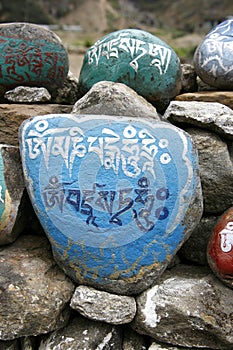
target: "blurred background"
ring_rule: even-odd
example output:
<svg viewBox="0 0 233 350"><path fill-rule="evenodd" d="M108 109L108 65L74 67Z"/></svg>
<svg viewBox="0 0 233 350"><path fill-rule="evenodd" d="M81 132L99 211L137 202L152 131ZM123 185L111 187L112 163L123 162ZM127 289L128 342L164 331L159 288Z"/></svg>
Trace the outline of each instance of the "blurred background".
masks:
<svg viewBox="0 0 233 350"><path fill-rule="evenodd" d="M146 30L159 37L170 45L176 52L180 58L182 63L192 63L193 53L206 34L216 25L226 19L233 17L233 0L227 0L116 0L10 0L0 0L0 22L28 22L45 25L59 35L68 51L70 60L70 66L73 73L78 76L82 62L83 56L87 48L104 35L116 30L126 28L136 28Z"/></svg>

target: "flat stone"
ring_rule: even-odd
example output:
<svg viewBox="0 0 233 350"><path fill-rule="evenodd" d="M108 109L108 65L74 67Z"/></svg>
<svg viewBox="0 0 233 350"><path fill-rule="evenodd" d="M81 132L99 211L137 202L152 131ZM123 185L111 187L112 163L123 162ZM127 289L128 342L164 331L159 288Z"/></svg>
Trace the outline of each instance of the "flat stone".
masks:
<svg viewBox="0 0 233 350"><path fill-rule="evenodd" d="M66 350L87 350L91 349L96 350L122 350L122 339L121 330L116 326L107 324L102 322L92 321L79 316L77 316L70 320L69 324L65 327L63 329L53 332L48 336L41 340L41 342L39 346L39 350L59 349Z"/></svg>
<svg viewBox="0 0 233 350"><path fill-rule="evenodd" d="M216 103L217 102L222 104L232 109L233 109L233 91L201 91L197 92L193 92L185 93L175 96L175 100L180 101L194 101L207 102Z"/></svg>
<svg viewBox="0 0 233 350"><path fill-rule="evenodd" d="M49 115L35 117L23 123L20 130L21 154L26 184L34 209L51 242L55 259L68 275L80 284L84 284L116 294L136 294L150 286L164 270L178 250L200 220L202 213L202 199L196 151L188 134L168 123L156 122L152 119L120 116L88 115L83 116L65 115Z"/></svg>
<svg viewBox="0 0 233 350"><path fill-rule="evenodd" d="M233 74L232 65L233 43L233 19L228 19L218 25L206 35L204 39L201 43L197 48L194 57L194 63L195 69L199 77L206 83L218 89L227 90L233 90Z"/></svg>
<svg viewBox="0 0 233 350"><path fill-rule="evenodd" d="M160 119L156 110L155 107L129 87L124 84L120 83L116 83L107 81L102 81L93 85L93 87L80 99L76 102L72 110L72 114L92 114L117 115L115 116L121 115L133 117L144 116L152 118L156 120L160 120Z"/></svg>
<svg viewBox="0 0 233 350"><path fill-rule="evenodd" d="M21 85L39 86L46 87L51 90L62 85L67 75L69 68L68 54L59 37L51 31L41 26L35 24L14 22L16 23L10 23L0 24L0 48L1 52L0 63L1 68L0 83L3 87L13 87Z"/></svg>
<svg viewBox="0 0 233 350"><path fill-rule="evenodd" d="M71 300L70 306L77 311L82 315L90 319L98 321L102 321L107 323L116 324L121 324L130 323L133 319L136 313L136 303L134 297L125 296L121 296L102 291L99 291L93 288L86 286L78 286Z"/></svg>
<svg viewBox="0 0 233 350"><path fill-rule="evenodd" d="M25 187L22 170L19 149L13 146L5 145L0 144L0 245L7 244L14 241L23 230L26 224L26 218L23 217L22 213L24 205L24 193Z"/></svg>
<svg viewBox="0 0 233 350"><path fill-rule="evenodd" d="M226 106L222 104L216 102L210 103L211 102L181 101L172 101L164 114L163 119L167 120L173 123L179 123L192 125L196 126L213 131L228 139L233 140L233 110Z"/></svg>
<svg viewBox="0 0 233 350"><path fill-rule="evenodd" d="M163 41L157 37L145 31L133 29L125 29L108 34L99 40L86 51L80 73L79 81L84 94L96 83L104 80L122 83L130 87L162 111L166 105L167 106L170 100L178 94L181 88L181 68L179 59L173 49Z"/></svg>
<svg viewBox="0 0 233 350"><path fill-rule="evenodd" d="M233 289L233 206L222 215L217 223L213 229L213 233L209 241L207 253L208 261L210 266L216 275L225 283Z"/></svg>
<svg viewBox="0 0 233 350"><path fill-rule="evenodd" d="M65 105L51 104L15 104L0 104L0 137L1 143L3 143L12 145L17 146L19 145L18 138L18 129L24 120L30 118L35 115L40 115L62 113L70 113L72 109L72 106Z"/></svg>
<svg viewBox="0 0 233 350"><path fill-rule="evenodd" d="M32 103L43 102L47 102L51 100L51 96L47 89L42 87L41 88L35 87L29 87L19 86L11 90L7 91L4 96L8 101L16 102L21 103Z"/></svg>
<svg viewBox="0 0 233 350"><path fill-rule="evenodd" d="M137 314L131 326L138 332L151 337L157 341L175 346L189 347L195 349L200 348L221 349L231 349L233 345L232 322L233 298L233 291L218 280L208 267L199 267L191 265L180 265L170 270L166 270L155 286L142 293L137 299Z"/></svg>
<svg viewBox="0 0 233 350"><path fill-rule="evenodd" d="M69 314L69 309L67 305L72 296L74 289L74 285L70 280L58 267L54 262L51 254L50 247L46 237L31 235L22 235L12 244L4 247L0 247L0 283L1 297L0 320L0 339L5 340L9 340L26 336L35 336L50 332L65 326L68 320Z"/></svg>

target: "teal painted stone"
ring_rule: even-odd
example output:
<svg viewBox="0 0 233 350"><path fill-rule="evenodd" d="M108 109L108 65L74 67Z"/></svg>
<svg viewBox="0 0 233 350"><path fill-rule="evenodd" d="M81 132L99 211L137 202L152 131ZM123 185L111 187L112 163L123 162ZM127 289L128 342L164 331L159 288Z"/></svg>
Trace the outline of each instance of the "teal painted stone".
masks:
<svg viewBox="0 0 233 350"><path fill-rule="evenodd" d="M211 31L205 37L201 43L196 50L194 57L194 63L195 69L199 77L206 83L218 89L233 90L233 19L230 19L223 22L218 25Z"/></svg>
<svg viewBox="0 0 233 350"><path fill-rule="evenodd" d="M21 85L40 86L46 87L50 90L62 85L68 74L69 66L68 56L66 51L58 36L51 31L41 26L28 23L8 23L6 24L0 24L0 85L9 88Z"/></svg>
<svg viewBox="0 0 233 350"><path fill-rule="evenodd" d="M159 109L163 109L179 92L181 88L181 69L179 59L173 49L163 41L157 37L145 31L132 29L125 29L108 34L99 40L91 47L86 51L80 74L79 80L82 90L86 93L95 83L103 80L123 83L133 89L139 94L155 105Z"/></svg>
<svg viewBox="0 0 233 350"><path fill-rule="evenodd" d="M190 138L185 132L170 124L145 118L134 118L119 116L102 116L96 115L76 116L67 114L38 116L24 122L20 129L20 148L26 185L34 208L51 243L55 259L65 272L77 282L120 294L135 294L144 290L153 283L166 267L182 244L188 237L200 219L202 211L202 200L196 153Z"/></svg>

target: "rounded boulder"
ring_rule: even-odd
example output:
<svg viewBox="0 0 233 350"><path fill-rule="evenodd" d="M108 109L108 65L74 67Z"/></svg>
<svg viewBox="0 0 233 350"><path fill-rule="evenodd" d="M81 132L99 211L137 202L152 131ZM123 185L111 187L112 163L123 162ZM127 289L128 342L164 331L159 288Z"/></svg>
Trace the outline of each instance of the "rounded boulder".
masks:
<svg viewBox="0 0 233 350"><path fill-rule="evenodd" d="M218 89L233 90L233 66L232 62L233 56L233 19L229 19L221 23L206 35L204 39L197 48L194 57L194 64L197 75L206 83Z"/></svg>
<svg viewBox="0 0 233 350"><path fill-rule="evenodd" d="M96 83L103 80L123 83L130 87L153 104L160 110L163 110L175 96L179 93L181 86L181 71L180 62L178 57L172 48L159 38L145 31L132 29L124 29L109 34L100 39L86 51L80 74L80 82L83 93L85 93Z"/></svg>

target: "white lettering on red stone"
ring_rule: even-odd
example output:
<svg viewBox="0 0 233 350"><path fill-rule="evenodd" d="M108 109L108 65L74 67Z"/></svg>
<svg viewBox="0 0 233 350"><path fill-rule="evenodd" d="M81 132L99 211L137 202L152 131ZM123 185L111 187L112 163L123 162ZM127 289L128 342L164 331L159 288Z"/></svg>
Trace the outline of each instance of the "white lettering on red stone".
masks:
<svg viewBox="0 0 233 350"><path fill-rule="evenodd" d="M221 250L226 253L231 251L231 250L233 246L233 222L228 222L225 228L219 233L221 237Z"/></svg>

